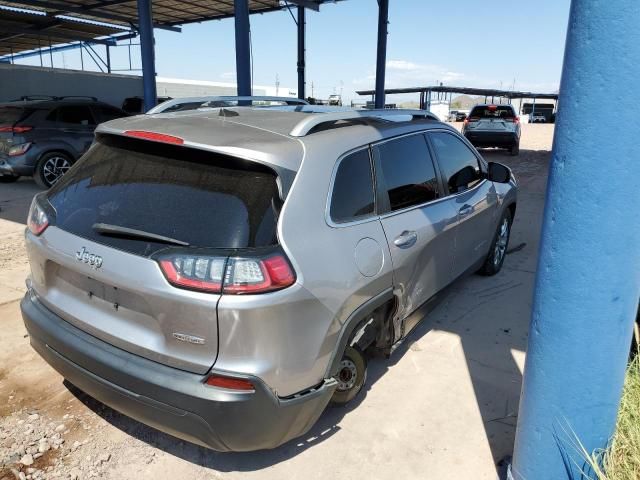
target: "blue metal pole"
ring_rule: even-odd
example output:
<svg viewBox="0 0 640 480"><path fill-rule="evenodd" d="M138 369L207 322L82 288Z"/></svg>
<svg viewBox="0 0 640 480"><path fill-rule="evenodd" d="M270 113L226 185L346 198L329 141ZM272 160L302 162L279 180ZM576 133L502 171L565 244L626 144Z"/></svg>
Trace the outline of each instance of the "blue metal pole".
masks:
<svg viewBox="0 0 640 480"><path fill-rule="evenodd" d="M588 452L605 447L614 431L640 289L640 196L635 180L640 177L640 156L634 124L636 115L633 109L619 109L628 99L629 88L640 76L640 4L635 0L572 0L560 92L562 108L558 112L543 224L532 315L511 476L517 480L582 478L578 468L587 469L585 460L576 449L579 441Z"/></svg>
<svg viewBox="0 0 640 480"><path fill-rule="evenodd" d="M138 26L140 38L140 43L142 64L144 100L144 108L145 112L154 107L157 103L156 80L154 45L153 20L152 13L152 0L137 0L138 14Z"/></svg>
<svg viewBox="0 0 640 480"><path fill-rule="evenodd" d="M250 30L249 11L248 0L234 0L235 32L236 65L237 87L237 94L240 96L250 96L252 91L251 84L251 57Z"/></svg>
<svg viewBox="0 0 640 480"><path fill-rule="evenodd" d="M389 0L378 0L379 6L378 27L377 50L376 81L375 108L379 109L384 108L385 102L385 84L386 62L387 39L388 33L388 14Z"/></svg>
<svg viewBox="0 0 640 480"><path fill-rule="evenodd" d="M305 73L306 63L305 59L306 55L305 47L306 25L305 7L299 6L297 10L297 62L298 84L298 98L303 99L305 98Z"/></svg>

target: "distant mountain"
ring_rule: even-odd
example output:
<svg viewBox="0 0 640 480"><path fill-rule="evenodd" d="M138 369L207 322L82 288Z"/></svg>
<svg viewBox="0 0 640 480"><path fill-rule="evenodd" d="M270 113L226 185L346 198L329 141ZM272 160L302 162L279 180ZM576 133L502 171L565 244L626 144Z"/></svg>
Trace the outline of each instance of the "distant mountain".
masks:
<svg viewBox="0 0 640 480"><path fill-rule="evenodd" d="M470 110L474 106L479 103L484 103L484 97L471 96L467 95L460 95L453 98L451 104L451 110Z"/></svg>

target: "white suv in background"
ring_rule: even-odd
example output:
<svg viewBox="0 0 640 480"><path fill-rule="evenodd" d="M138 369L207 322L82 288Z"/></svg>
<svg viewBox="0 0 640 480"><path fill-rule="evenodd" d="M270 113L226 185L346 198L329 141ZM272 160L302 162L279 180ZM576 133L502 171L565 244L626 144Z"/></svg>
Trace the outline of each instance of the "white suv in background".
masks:
<svg viewBox="0 0 640 480"><path fill-rule="evenodd" d="M518 155L521 132L520 120L514 109L511 105L480 104L473 107L469 115L464 121L462 132L465 137L476 147L495 147L508 149L513 156Z"/></svg>

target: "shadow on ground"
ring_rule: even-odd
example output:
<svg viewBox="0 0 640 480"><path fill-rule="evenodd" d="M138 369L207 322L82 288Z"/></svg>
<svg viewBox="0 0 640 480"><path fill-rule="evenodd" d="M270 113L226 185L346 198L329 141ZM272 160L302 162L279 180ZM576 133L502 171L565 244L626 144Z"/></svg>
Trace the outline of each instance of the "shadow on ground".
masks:
<svg viewBox="0 0 640 480"><path fill-rule="evenodd" d="M27 216L32 199L34 195L42 191L35 183L32 179L22 178L15 183L5 184L0 184L0 219L4 219L16 223L26 224Z"/></svg>

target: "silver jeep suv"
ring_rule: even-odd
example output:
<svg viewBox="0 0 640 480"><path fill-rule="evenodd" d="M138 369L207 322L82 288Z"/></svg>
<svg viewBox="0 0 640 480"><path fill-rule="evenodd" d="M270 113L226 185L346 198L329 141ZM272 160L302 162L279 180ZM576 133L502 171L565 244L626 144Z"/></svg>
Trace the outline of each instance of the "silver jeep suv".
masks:
<svg viewBox="0 0 640 480"><path fill-rule="evenodd" d="M458 132L424 111L357 111L319 112L305 106L264 108L235 107L124 118L100 125L94 145L53 188L35 197L25 237L32 271L21 307L33 348L72 384L120 412L180 438L221 451L242 451L272 448L307 432L330 401L340 405L354 399L366 380L366 355L376 350L388 353L418 324L443 288L467 272L498 273L504 260L516 206L516 183L508 167L486 162Z"/></svg>

